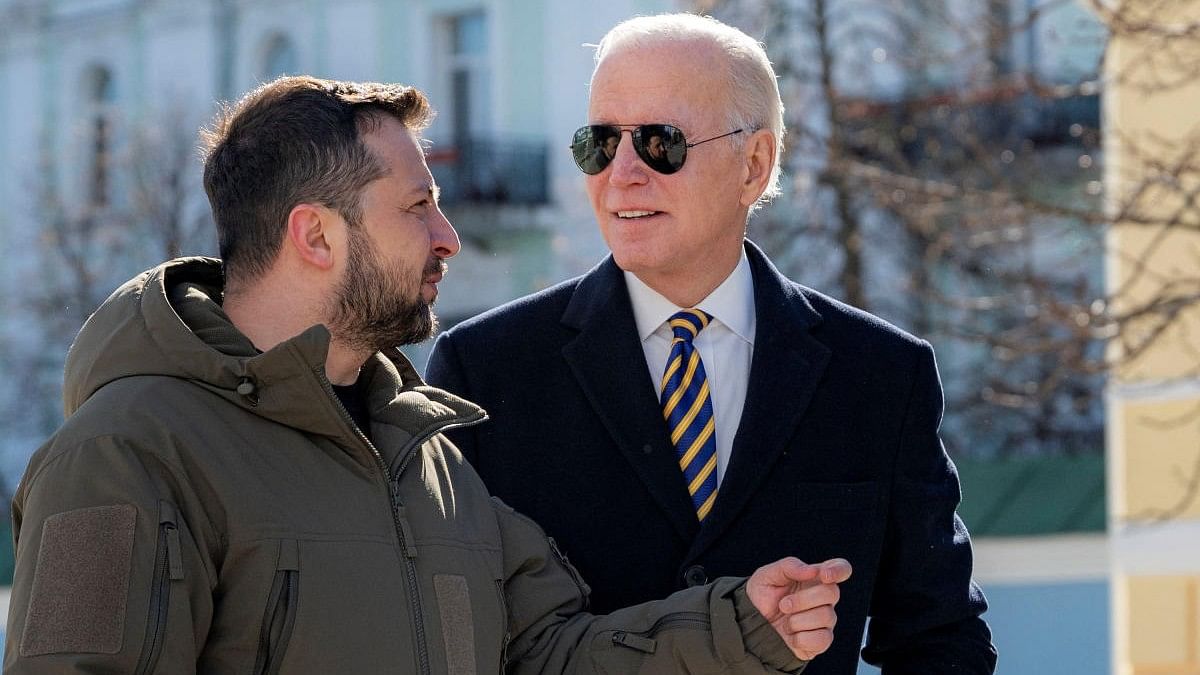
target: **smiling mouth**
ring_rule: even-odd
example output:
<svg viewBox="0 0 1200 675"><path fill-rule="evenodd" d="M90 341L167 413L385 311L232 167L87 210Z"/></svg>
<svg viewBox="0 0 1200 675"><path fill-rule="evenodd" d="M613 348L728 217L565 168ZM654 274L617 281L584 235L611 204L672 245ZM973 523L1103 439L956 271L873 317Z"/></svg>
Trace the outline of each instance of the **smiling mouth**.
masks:
<svg viewBox="0 0 1200 675"><path fill-rule="evenodd" d="M617 216L622 219L629 219L640 218L656 215L660 212L652 211L636 210L638 211L618 211Z"/></svg>

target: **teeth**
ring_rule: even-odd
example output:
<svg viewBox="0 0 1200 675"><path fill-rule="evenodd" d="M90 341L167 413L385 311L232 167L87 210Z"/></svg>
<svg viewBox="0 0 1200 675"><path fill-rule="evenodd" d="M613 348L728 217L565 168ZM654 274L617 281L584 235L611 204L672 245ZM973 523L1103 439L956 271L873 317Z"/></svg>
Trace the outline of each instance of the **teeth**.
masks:
<svg viewBox="0 0 1200 675"><path fill-rule="evenodd" d="M620 218L635 218L647 216L657 213L653 211L618 211L617 214Z"/></svg>

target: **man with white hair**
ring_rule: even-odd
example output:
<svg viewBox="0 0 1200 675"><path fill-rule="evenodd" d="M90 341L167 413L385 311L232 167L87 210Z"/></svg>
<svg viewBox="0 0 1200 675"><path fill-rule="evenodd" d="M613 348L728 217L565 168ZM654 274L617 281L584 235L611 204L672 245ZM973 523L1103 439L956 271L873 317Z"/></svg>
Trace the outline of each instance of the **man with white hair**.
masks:
<svg viewBox="0 0 1200 675"><path fill-rule="evenodd" d="M492 421L450 433L492 491L541 523L591 583L593 609L603 611L732 574L788 554L809 561L840 557L851 561L856 575L843 586L834 644L807 673L854 673L869 616L871 621L862 658L889 673L992 673L996 656L985 621L986 599L971 579L972 557L968 532L956 515L958 477L937 436L944 400L931 345L874 317L786 279L745 235L749 214L777 193L784 127L776 78L762 46L740 31L707 17L678 14L630 19L612 29L598 45L586 124L575 133L571 146L610 256L586 274L462 323L439 337L427 369L430 382L480 403Z"/></svg>

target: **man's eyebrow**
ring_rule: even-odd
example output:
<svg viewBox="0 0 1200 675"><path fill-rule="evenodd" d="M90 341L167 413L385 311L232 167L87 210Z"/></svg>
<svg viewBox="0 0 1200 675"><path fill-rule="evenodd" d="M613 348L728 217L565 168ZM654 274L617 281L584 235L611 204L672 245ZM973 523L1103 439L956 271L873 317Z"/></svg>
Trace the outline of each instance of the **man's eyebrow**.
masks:
<svg viewBox="0 0 1200 675"><path fill-rule="evenodd" d="M405 202L416 203L428 199L436 203L440 198L440 187L435 183L431 181L422 181L420 182L415 182L403 191Z"/></svg>

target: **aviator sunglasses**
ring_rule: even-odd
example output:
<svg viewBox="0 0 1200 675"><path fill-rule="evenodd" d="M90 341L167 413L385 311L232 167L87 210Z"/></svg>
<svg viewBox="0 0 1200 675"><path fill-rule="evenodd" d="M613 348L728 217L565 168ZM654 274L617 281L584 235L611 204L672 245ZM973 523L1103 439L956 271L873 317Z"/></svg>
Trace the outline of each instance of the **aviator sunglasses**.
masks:
<svg viewBox="0 0 1200 675"><path fill-rule="evenodd" d="M744 129L737 129L724 134L691 143L687 142L683 132L677 127L667 124L643 124L639 125L589 125L581 127L575 132L571 145L574 159L580 170L589 175L595 175L604 170L614 158L624 129L630 129L634 149L643 162L652 169L661 174L672 174L682 168L686 159L688 148L736 134L741 133Z"/></svg>

